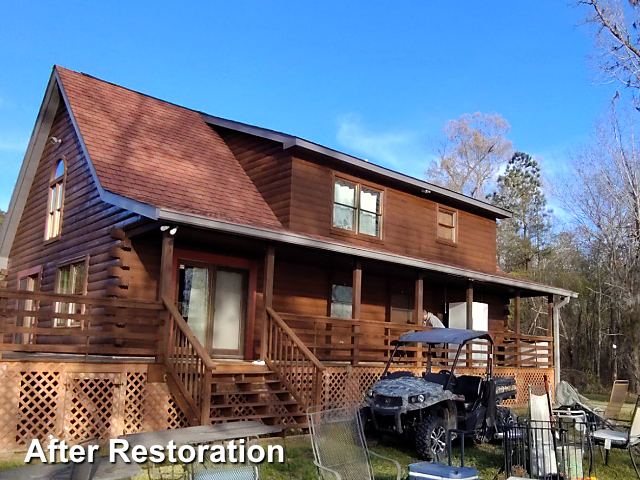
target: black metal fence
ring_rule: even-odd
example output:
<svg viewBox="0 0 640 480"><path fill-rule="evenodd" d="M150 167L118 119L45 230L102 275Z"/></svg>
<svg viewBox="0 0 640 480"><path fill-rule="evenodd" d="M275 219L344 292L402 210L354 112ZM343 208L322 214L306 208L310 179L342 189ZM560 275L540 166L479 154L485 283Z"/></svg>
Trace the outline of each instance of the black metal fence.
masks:
<svg viewBox="0 0 640 480"><path fill-rule="evenodd" d="M506 476L520 476L538 479L564 479L587 478L595 474L595 465L593 460L594 450L590 439L588 423L571 418L565 419L561 418L554 421L523 421L510 425L505 428L503 444Z"/></svg>

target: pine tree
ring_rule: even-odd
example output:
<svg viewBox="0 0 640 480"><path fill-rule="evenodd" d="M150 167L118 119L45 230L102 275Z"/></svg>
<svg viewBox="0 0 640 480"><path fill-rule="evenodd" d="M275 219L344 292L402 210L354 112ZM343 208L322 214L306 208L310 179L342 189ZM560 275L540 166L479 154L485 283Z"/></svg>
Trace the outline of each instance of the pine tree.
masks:
<svg viewBox="0 0 640 480"><path fill-rule="evenodd" d="M548 250L550 227L550 211L547 207L547 201L542 188L541 174L539 164L529 155L522 152L515 152L507 164L505 174L498 177L496 191L486 197L493 203L514 213L512 218L501 220L498 229L498 263L505 271L515 273L522 272L531 275L533 267L540 265L541 260Z"/></svg>

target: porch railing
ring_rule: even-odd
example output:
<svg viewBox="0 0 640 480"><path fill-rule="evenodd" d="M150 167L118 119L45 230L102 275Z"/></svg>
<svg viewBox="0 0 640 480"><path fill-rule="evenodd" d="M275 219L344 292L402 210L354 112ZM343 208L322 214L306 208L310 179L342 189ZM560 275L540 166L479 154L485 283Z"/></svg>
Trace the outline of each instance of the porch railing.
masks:
<svg viewBox="0 0 640 480"><path fill-rule="evenodd" d="M280 316L273 309L266 307L266 322L263 338L263 354L266 364L276 373L280 380L288 386L290 391L303 408L307 408L313 405L320 405L322 401L323 378L325 367Z"/></svg>
<svg viewBox="0 0 640 480"><path fill-rule="evenodd" d="M170 299L163 297L163 302L170 314L166 340L165 361L167 371L177 386L193 414L200 425L207 425L210 421L210 414L212 375L215 365L176 307Z"/></svg>
<svg viewBox="0 0 640 480"><path fill-rule="evenodd" d="M158 312L164 308L161 302L149 302L77 295L56 294L0 289L0 352L47 353L85 355L113 355L155 357L162 333L162 321Z"/></svg>
<svg viewBox="0 0 640 480"><path fill-rule="evenodd" d="M297 336L321 362L332 362L349 363L355 365L361 363L382 363L387 361L394 348L393 341L403 334L412 331L428 330L431 328L412 324L403 324L366 320L307 316L284 313L280 313L281 317ZM544 336L531 336L506 332L492 332L495 343L494 366L510 368L549 368L553 366L553 338ZM472 344L461 357L458 366L463 367L474 367L481 366L478 360L487 353L486 347L479 344ZM404 363L422 367L427 361L426 351L420 346L412 346L404 349L409 355L399 360ZM457 346L448 348L438 348L433 350L437 357L450 364L457 350Z"/></svg>

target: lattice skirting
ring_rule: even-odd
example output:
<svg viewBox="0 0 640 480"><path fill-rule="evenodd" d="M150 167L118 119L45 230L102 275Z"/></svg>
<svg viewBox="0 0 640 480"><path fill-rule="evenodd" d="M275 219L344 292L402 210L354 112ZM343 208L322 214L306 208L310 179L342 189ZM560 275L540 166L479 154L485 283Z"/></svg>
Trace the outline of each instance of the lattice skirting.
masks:
<svg viewBox="0 0 640 480"><path fill-rule="evenodd" d="M0 362L0 451L5 452L25 449L33 439L45 440L52 436L73 444L94 437L105 440L124 434L188 426L186 419L170 394L165 383L147 383L147 364L104 364L53 362Z"/></svg>
<svg viewBox="0 0 640 480"><path fill-rule="evenodd" d="M357 401L361 400L368 389L378 380L384 369L382 366L334 366L326 368L324 375L323 404L347 400ZM495 376L514 376L516 380L517 390L516 398L505 402L505 405L516 406L526 406L529 399L529 385L539 386L543 385L545 373L547 376L553 390L554 369L528 368L495 368ZM485 368L457 368L455 374L484 375ZM391 368L390 371L405 370L411 371L418 376L424 371L424 367L403 367L401 368Z"/></svg>

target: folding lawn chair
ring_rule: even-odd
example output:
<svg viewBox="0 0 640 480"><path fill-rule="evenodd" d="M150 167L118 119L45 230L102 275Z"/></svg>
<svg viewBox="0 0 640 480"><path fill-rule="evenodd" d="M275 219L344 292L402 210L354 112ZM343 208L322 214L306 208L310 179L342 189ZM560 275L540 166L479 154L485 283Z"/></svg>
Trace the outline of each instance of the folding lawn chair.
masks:
<svg viewBox="0 0 640 480"><path fill-rule="evenodd" d="M324 480L375 480L370 458L371 455L387 460L395 465L397 472L397 480L401 478L401 468L398 462L370 451L367 447L358 405L323 410L323 407L310 407L307 412L308 421L314 457L314 463L318 469L319 477Z"/></svg>
<svg viewBox="0 0 640 480"><path fill-rule="evenodd" d="M608 464L609 448L625 448L628 452L636 474L640 480L640 474L631 450L640 443L640 417L638 410L640 403L640 397L638 397L629 426L624 429L627 431L619 431L619 425L616 425L617 430L609 429L600 429L593 432L592 436L594 440L601 445L603 445L606 452L605 464Z"/></svg>
<svg viewBox="0 0 640 480"><path fill-rule="evenodd" d="M625 402L629 385L629 380L616 380L613 385L611 392L610 399L606 409L596 408L596 412L601 414L606 422L617 421L623 406Z"/></svg>
<svg viewBox="0 0 640 480"><path fill-rule="evenodd" d="M531 473L537 478L543 478L550 475L558 475L558 463L556 453L557 439L553 430L553 419L550 399L546 391L534 393L534 386L530 386L529 397L529 412L531 427L529 431L530 439L530 449Z"/></svg>

